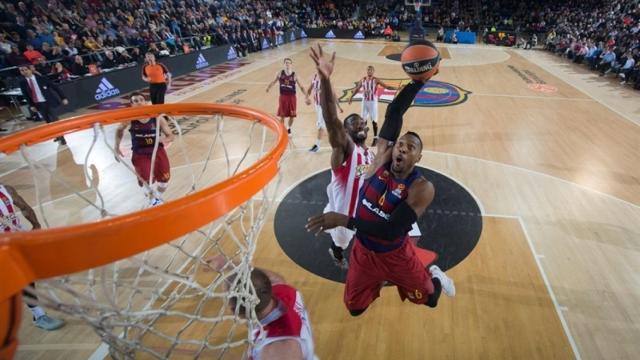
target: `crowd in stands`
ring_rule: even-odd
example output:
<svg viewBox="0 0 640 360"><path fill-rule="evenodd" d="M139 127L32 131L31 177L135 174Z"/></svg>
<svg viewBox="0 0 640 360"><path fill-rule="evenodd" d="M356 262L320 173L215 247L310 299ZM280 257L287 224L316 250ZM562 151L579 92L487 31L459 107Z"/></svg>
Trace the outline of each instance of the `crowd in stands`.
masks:
<svg viewBox="0 0 640 360"><path fill-rule="evenodd" d="M561 7L555 16L546 17L551 25L546 38L545 48L578 64L584 64L594 70L599 72L601 76L617 76L622 85L629 84L640 90L640 5L637 0L617 0L612 2L575 4L575 7Z"/></svg>
<svg viewBox="0 0 640 360"><path fill-rule="evenodd" d="M364 2L357 0L221 0L89 0L82 2L71 0L0 1L0 68L29 64L41 74L47 74L58 81L93 73L98 69L106 69L141 62L146 52L153 52L157 57L170 56L205 47L227 44L234 46L239 56L261 50L265 40L270 47L276 46L277 35L303 26L361 30L368 36L395 36L397 30L406 30L416 19L416 11L403 0L373 0ZM587 64L604 75L614 73L627 83L637 84L640 55L639 38L640 5L637 0L543 0L532 2L513 0L431 0L419 20L425 26L440 27L439 36L448 28L486 33L497 30L510 30L520 35L518 44L527 48L543 42L546 48L579 63Z"/></svg>
<svg viewBox="0 0 640 360"><path fill-rule="evenodd" d="M206 47L225 44L233 45L239 56L262 49L265 39L270 47L276 46L276 36L305 22L309 6L298 0L211 1L197 0L114 0L110 1L94 0L79 2L72 0L26 0L0 2L0 68L30 65L39 73L59 80L88 75L99 69L107 69L142 62L146 52L153 52L158 58L179 54Z"/></svg>

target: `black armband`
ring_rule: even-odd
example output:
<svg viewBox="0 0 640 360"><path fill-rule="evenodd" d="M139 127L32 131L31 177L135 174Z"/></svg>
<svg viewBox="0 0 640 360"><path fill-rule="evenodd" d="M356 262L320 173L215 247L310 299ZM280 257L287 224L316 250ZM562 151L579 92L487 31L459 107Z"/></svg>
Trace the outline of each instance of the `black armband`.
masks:
<svg viewBox="0 0 640 360"><path fill-rule="evenodd" d="M403 121L403 116L414 100L417 94L423 86L425 82L416 81L414 80L403 88L396 96L392 102L388 106L385 113L385 119L379 134L380 138L393 142L397 140L401 132Z"/></svg>
<svg viewBox="0 0 640 360"><path fill-rule="evenodd" d="M403 200L392 213L388 221L370 221L357 218L350 218L347 225L347 228L354 229L367 235L391 241L406 234L411 228L413 223L417 221L417 213Z"/></svg>

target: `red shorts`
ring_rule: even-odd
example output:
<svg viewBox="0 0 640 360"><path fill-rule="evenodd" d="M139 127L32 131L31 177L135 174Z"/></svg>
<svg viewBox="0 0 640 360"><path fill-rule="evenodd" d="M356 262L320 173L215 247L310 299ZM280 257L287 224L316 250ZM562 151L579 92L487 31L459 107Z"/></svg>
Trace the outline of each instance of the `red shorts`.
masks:
<svg viewBox="0 0 640 360"><path fill-rule="evenodd" d="M385 253L377 253L364 247L358 238L354 236L354 243L349 260L349 265L344 294L344 301L348 310L362 310L371 304L379 295L383 281L388 281L397 286L398 292L402 300L408 299L415 303L422 304L427 301L427 296L435 291L430 274L418 257L411 242L407 241L399 248Z"/></svg>
<svg viewBox="0 0 640 360"><path fill-rule="evenodd" d="M277 116L282 117L296 117L297 99L295 94L281 94L279 97L279 104L277 114Z"/></svg>
<svg viewBox="0 0 640 360"><path fill-rule="evenodd" d="M165 183L169 181L170 177L170 167L168 158L164 147L159 147L156 154L155 163L153 174L153 182L161 182ZM147 182L149 182L150 172L151 167L152 153L140 153L132 152L132 162L138 175ZM138 180L139 185L142 186L142 181Z"/></svg>

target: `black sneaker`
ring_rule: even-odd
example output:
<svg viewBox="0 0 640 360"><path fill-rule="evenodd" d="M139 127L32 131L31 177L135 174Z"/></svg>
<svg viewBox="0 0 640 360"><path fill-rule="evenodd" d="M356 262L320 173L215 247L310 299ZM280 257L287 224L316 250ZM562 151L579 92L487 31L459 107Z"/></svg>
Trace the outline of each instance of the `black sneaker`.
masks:
<svg viewBox="0 0 640 360"><path fill-rule="evenodd" d="M288 136L291 137L292 135L291 128L289 128L288 130L287 128Z"/></svg>
<svg viewBox="0 0 640 360"><path fill-rule="evenodd" d="M333 248L329 248L329 253L335 265L344 270L348 270L348 262L346 258L341 254L335 254Z"/></svg>
<svg viewBox="0 0 640 360"><path fill-rule="evenodd" d="M314 144L309 150L309 152L317 152L319 149L318 145L316 145Z"/></svg>
<svg viewBox="0 0 640 360"><path fill-rule="evenodd" d="M376 137L375 136L372 142L372 145L370 146L374 147L378 144L377 143L378 138Z"/></svg>

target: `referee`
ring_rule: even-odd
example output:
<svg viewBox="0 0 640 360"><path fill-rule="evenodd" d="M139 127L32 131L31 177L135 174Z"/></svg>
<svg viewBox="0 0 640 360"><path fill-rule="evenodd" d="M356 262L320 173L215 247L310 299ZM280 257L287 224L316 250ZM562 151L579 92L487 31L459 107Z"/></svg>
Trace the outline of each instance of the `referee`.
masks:
<svg viewBox="0 0 640 360"><path fill-rule="evenodd" d="M142 79L150 84L149 88L151 101L152 104L164 104L164 99L167 89L171 82L171 75L166 66L161 63L156 62L155 55L151 52L147 52L145 56L145 61L146 63L143 68L142 75Z"/></svg>

